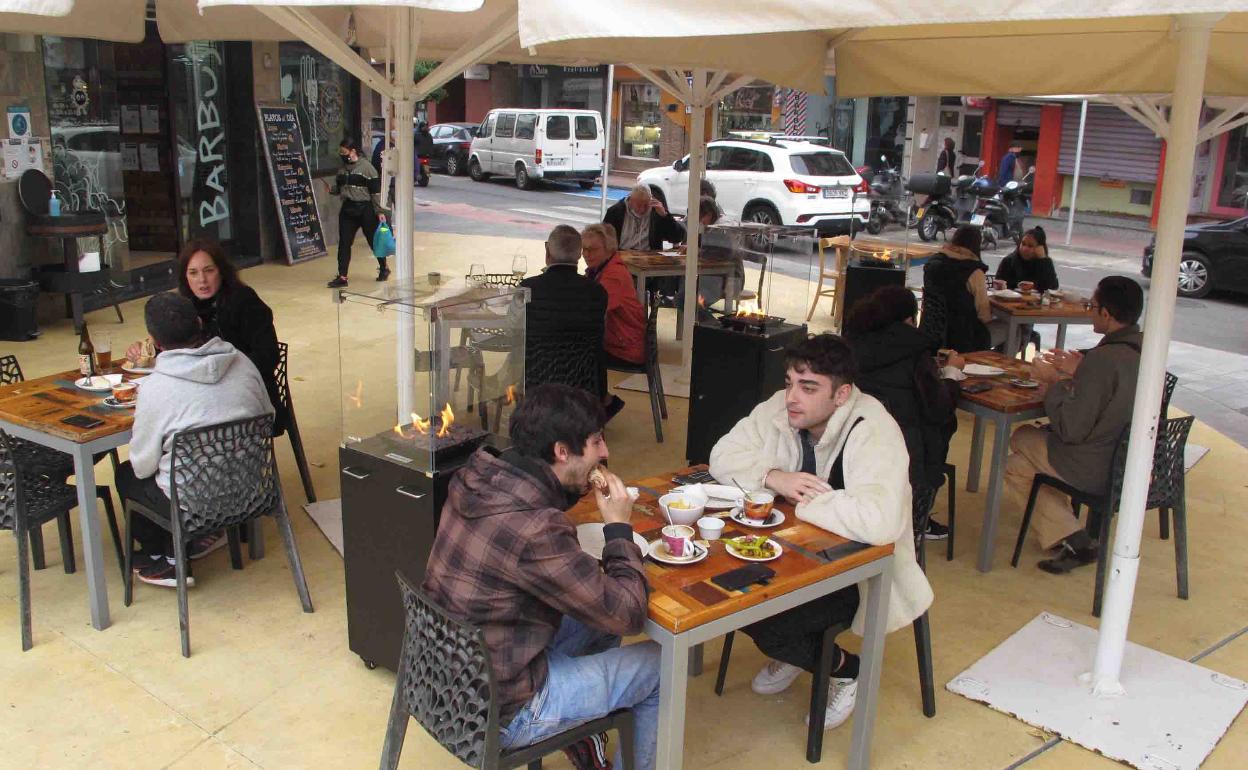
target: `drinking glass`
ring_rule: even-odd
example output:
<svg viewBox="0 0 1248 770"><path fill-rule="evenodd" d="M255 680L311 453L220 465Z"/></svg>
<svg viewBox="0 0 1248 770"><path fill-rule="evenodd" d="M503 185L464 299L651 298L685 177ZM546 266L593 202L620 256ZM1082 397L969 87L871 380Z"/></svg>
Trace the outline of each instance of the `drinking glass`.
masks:
<svg viewBox="0 0 1248 770"><path fill-rule="evenodd" d="M527 271L527 260L525 256L517 254L513 257L512 264L512 274L518 276L524 276Z"/></svg>
<svg viewBox="0 0 1248 770"><path fill-rule="evenodd" d="M96 365L98 370L102 372L111 366L111 334L104 332L99 332L91 334L96 356Z"/></svg>

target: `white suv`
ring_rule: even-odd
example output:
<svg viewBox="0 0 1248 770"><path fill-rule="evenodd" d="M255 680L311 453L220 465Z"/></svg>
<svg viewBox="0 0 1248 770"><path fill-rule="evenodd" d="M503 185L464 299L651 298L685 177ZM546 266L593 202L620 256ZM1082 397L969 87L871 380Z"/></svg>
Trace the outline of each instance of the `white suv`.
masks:
<svg viewBox="0 0 1248 770"><path fill-rule="evenodd" d="M716 187L716 199L725 216L741 221L775 225L806 226L818 229L821 235L849 233L851 216L858 219L855 231L869 220L870 202L863 190L863 180L842 152L812 143L775 138L770 140L733 139L717 140L708 144L705 178ZM688 156L667 167L649 169L638 175L638 183L647 184L673 213L685 214L688 194Z"/></svg>

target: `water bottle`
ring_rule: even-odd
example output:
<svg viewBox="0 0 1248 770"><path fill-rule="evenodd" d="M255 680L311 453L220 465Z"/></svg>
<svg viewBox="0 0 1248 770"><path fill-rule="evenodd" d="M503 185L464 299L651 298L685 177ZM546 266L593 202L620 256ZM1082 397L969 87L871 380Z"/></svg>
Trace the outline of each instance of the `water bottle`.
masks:
<svg viewBox="0 0 1248 770"><path fill-rule="evenodd" d="M49 202L49 212L50 216L57 217L61 215L61 202L54 192L51 195Z"/></svg>

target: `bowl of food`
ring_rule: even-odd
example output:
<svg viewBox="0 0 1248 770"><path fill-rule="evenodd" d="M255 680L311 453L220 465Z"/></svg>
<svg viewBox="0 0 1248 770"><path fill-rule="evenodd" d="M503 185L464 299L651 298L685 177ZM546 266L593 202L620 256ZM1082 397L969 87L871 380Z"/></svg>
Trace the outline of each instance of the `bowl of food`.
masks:
<svg viewBox="0 0 1248 770"><path fill-rule="evenodd" d="M742 516L753 521L764 521L770 517L775 498L773 494L768 492L748 492L744 498L744 503L742 509Z"/></svg>
<svg viewBox="0 0 1248 770"><path fill-rule="evenodd" d="M705 497L701 497L692 493L683 492L679 493L669 493L659 497L659 503L671 524L682 525L693 525L702 515L707 501Z"/></svg>

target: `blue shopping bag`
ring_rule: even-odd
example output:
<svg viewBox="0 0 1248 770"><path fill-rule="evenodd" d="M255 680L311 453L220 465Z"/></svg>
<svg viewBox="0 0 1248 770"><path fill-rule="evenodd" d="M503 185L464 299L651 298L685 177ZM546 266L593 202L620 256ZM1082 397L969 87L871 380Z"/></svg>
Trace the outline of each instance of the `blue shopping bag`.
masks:
<svg viewBox="0 0 1248 770"><path fill-rule="evenodd" d="M375 257L379 259L394 255L396 251L396 241L392 229L383 215L373 237L372 248Z"/></svg>

